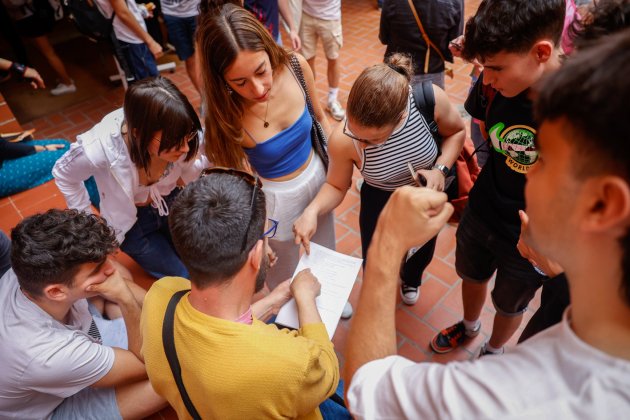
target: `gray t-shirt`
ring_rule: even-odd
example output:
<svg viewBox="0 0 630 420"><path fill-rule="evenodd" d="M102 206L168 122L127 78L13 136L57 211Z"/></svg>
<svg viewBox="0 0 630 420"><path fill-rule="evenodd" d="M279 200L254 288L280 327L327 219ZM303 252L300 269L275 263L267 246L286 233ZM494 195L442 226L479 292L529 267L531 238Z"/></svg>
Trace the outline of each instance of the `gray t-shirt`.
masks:
<svg viewBox="0 0 630 420"><path fill-rule="evenodd" d="M68 325L60 323L24 295L20 289L16 275L11 268L0 280L0 366L2 370L0 377L0 418L41 419L49 418L54 409L66 398L93 384L106 375L113 366L114 352L112 348L102 345L87 334L93 321L85 299L76 302L71 308Z"/></svg>

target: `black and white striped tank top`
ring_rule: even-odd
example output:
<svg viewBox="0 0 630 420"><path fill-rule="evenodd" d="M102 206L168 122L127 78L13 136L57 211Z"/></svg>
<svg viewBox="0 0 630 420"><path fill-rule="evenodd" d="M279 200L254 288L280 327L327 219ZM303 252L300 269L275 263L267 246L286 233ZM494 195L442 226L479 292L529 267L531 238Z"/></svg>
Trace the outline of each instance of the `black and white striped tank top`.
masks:
<svg viewBox="0 0 630 420"><path fill-rule="evenodd" d="M404 125L391 135L383 147L370 146L362 150L355 144L362 159L360 170L366 182L370 185L383 190L392 191L402 186L415 184L406 163L411 162L415 170L428 169L432 167L436 160L439 152L436 144L430 132L426 121L417 109L410 91L407 117Z"/></svg>

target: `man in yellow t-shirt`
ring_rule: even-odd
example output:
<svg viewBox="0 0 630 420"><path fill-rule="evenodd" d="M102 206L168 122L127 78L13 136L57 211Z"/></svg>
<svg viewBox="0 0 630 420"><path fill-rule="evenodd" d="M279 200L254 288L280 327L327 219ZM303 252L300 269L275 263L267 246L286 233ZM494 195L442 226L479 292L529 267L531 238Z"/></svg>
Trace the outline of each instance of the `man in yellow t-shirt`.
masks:
<svg viewBox="0 0 630 420"><path fill-rule="evenodd" d="M170 210L169 223L175 247L190 274L191 280L171 277L158 280L148 292L142 313L143 351L149 377L156 392L168 400L181 419L190 417L169 367L162 343L162 327L167 304L175 292L191 288L179 301L174 313L174 340L183 383L192 402L202 418L238 419L249 418L322 418L318 406L336 391L339 380L338 360L316 307L315 300L320 291L320 284L308 270L299 273L284 294L275 291L265 299L252 305L252 296L262 288L269 260L266 236L273 236L277 222L266 223L265 198L257 179L248 174L230 170L211 170L208 174L188 186L180 195ZM282 330L259 321L258 316L268 308L285 302L291 294L296 300L300 325L297 331Z"/></svg>

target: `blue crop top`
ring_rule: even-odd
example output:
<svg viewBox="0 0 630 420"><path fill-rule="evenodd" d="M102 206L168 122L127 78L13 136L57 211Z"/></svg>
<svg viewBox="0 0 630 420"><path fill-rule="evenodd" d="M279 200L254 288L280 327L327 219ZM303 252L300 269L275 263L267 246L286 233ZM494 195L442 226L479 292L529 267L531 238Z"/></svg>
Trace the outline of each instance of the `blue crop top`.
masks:
<svg viewBox="0 0 630 420"><path fill-rule="evenodd" d="M281 177L289 174L295 171L303 165L307 160L311 151L311 137L312 119L305 104L303 113L291 126L252 148L244 148L250 163L257 172L264 178L271 179Z"/></svg>

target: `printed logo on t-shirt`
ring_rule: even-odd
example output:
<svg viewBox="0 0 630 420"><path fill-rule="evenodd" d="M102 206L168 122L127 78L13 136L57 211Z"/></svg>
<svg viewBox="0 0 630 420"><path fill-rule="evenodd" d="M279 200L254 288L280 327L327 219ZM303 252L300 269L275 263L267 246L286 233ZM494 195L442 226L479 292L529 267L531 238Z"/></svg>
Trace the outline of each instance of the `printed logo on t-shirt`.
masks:
<svg viewBox="0 0 630 420"><path fill-rule="evenodd" d="M538 155L534 142L536 131L534 128L524 125L516 125L505 128L505 124L499 122L490 128L488 132L489 136L496 151L506 156L506 164L513 170L520 173L527 173L533 164L536 162Z"/></svg>

